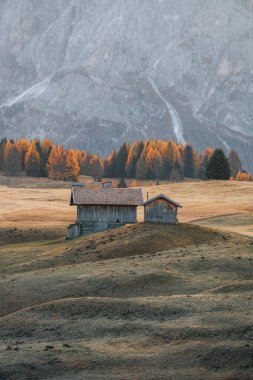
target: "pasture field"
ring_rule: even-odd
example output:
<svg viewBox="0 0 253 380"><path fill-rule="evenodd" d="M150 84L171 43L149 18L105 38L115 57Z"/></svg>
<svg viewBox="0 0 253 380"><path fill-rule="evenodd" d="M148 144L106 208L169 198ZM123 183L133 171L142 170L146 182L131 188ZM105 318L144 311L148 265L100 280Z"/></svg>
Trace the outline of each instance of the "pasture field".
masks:
<svg viewBox="0 0 253 380"><path fill-rule="evenodd" d="M66 226L75 220L75 208L69 206L70 189L67 183L36 179L0 177L0 380L28 380L41 379L68 380L99 379L242 380L253 379L253 183L233 182L203 182L161 183L158 187L146 181L143 185L143 197L164 193L184 206L179 212L179 224L174 226L158 224L143 224L141 207L138 215L140 223L70 241L65 240ZM102 186L92 182L90 178L84 178L87 187Z"/></svg>

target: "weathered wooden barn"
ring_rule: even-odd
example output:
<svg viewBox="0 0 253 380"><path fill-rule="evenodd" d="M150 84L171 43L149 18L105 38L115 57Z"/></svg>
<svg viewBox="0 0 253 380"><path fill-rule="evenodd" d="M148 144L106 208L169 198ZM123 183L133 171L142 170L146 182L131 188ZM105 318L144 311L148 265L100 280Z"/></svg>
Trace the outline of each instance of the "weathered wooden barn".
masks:
<svg viewBox="0 0 253 380"><path fill-rule="evenodd" d="M175 224L178 222L177 215L177 209L183 207L178 203L162 194L159 195L148 200L143 203L144 209L144 222L155 222Z"/></svg>
<svg viewBox="0 0 253 380"><path fill-rule="evenodd" d="M89 189L82 187L72 187L70 203L71 206L77 206L77 222L68 226L68 239L71 239L91 233L104 231L110 229L119 227L125 224L136 223L137 221L137 207L143 203L142 193L141 189L115 189L111 188Z"/></svg>

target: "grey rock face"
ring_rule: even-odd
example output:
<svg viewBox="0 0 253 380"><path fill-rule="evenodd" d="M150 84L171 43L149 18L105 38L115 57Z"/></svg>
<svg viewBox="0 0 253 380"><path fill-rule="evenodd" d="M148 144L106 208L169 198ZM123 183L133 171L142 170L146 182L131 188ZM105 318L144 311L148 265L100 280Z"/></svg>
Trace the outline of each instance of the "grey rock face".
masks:
<svg viewBox="0 0 253 380"><path fill-rule="evenodd" d="M93 151L103 155L126 140L153 138L172 138L179 142L191 142L201 150L207 145L220 146L226 150L237 148L246 167L253 171L253 0L59 0L1 0L0 8L0 136L15 137L50 137L56 142Z"/></svg>

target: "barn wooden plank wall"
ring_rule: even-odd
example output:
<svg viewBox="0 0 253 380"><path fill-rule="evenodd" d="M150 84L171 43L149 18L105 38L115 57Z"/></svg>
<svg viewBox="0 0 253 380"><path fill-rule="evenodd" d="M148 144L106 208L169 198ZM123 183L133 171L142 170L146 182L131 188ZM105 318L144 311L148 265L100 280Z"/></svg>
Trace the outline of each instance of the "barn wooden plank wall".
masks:
<svg viewBox="0 0 253 380"><path fill-rule="evenodd" d="M104 205L78 205L77 210L77 222L95 222L118 223L136 223L137 219L136 214L136 206Z"/></svg>

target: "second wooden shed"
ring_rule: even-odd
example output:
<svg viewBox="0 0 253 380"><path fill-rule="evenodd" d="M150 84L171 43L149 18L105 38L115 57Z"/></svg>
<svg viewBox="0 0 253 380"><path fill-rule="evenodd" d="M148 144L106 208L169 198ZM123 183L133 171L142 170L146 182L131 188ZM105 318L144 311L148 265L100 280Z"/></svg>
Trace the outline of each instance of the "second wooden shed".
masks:
<svg viewBox="0 0 253 380"><path fill-rule="evenodd" d="M162 194L157 196L150 199L143 203L144 209L144 222L156 222L174 224L178 223L177 214L177 209L183 207L178 203Z"/></svg>

